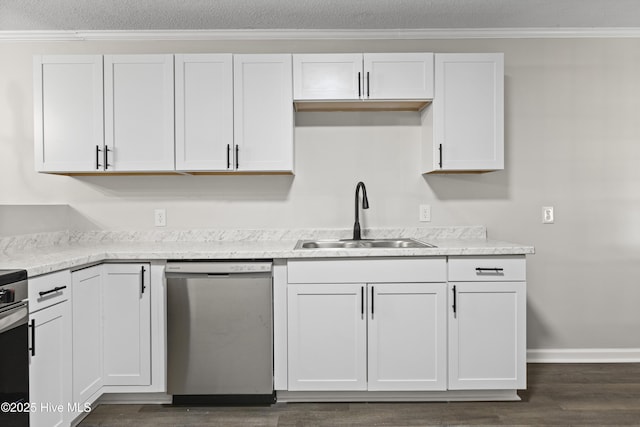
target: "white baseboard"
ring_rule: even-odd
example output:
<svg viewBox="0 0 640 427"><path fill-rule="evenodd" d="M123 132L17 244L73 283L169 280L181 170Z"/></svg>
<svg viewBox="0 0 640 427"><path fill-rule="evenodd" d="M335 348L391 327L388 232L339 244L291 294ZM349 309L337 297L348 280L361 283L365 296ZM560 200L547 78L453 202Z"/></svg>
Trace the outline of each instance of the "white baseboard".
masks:
<svg viewBox="0 0 640 427"><path fill-rule="evenodd" d="M630 348L628 349L531 349L527 350L527 362L530 363L640 363L640 348Z"/></svg>
<svg viewBox="0 0 640 427"><path fill-rule="evenodd" d="M309 402L442 402L465 401L517 401L521 400L516 390L455 390L433 391L315 391L279 391L277 393L277 399L278 403Z"/></svg>

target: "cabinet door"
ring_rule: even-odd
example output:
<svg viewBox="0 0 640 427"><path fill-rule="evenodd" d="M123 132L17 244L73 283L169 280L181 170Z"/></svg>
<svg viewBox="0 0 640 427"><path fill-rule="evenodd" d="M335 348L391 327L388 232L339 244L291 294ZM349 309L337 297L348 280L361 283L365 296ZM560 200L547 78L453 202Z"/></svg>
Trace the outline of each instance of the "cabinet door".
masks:
<svg viewBox="0 0 640 427"><path fill-rule="evenodd" d="M31 314L30 319L35 325L35 354L30 356L29 400L37 406L37 410L30 413L30 427L50 427L67 425L72 418L66 415L69 408L69 404L73 402L72 395L72 363L71 304L68 300ZM62 407L63 411L53 410L49 411L41 410L41 404L49 404L53 407Z"/></svg>
<svg viewBox="0 0 640 427"><path fill-rule="evenodd" d="M433 105L434 144L433 148L434 170L498 170L504 168L504 130L503 93L504 67L502 54L435 54L435 91Z"/></svg>
<svg viewBox="0 0 640 427"><path fill-rule="evenodd" d="M103 166L102 150L104 142L103 137L103 78L102 55L68 55L42 56L34 56L34 121L35 163L37 171L48 172L88 172L102 170Z"/></svg>
<svg viewBox="0 0 640 427"><path fill-rule="evenodd" d="M455 390L504 389L521 389L526 387L526 282L456 282L448 284L452 302L449 311L449 389Z"/></svg>
<svg viewBox="0 0 640 427"><path fill-rule="evenodd" d="M398 53L382 54L364 54L364 94L366 99L388 99L392 100L413 99L432 99L434 90L433 69L434 53Z"/></svg>
<svg viewBox="0 0 640 427"><path fill-rule="evenodd" d="M447 355L446 342L446 283L413 283L411 284L373 284L368 287L369 304L368 311L368 389L373 391L386 390L446 390L446 359Z"/></svg>
<svg viewBox="0 0 640 427"><path fill-rule="evenodd" d="M175 55L175 80L176 154L176 169L188 171L229 170L232 166L233 132L233 63L231 54L191 54L191 55Z"/></svg>
<svg viewBox="0 0 640 427"><path fill-rule="evenodd" d="M288 387L289 391L302 390L367 390L366 369L366 341L365 286L358 284L298 284L288 286Z"/></svg>
<svg viewBox="0 0 640 427"><path fill-rule="evenodd" d="M105 141L108 157L107 170L118 171L151 171L174 170L174 94L173 55L106 55L104 59L105 93Z"/></svg>
<svg viewBox="0 0 640 427"><path fill-rule="evenodd" d="M85 402L103 386L102 352L102 314L101 310L102 304L101 286L102 282L102 267L99 265L72 272L72 279L73 355L73 402L81 403Z"/></svg>
<svg viewBox="0 0 640 427"><path fill-rule="evenodd" d="M237 171L293 171L293 117L291 54L278 54L276 55L234 55L234 135L235 141L234 166Z"/></svg>
<svg viewBox="0 0 640 427"><path fill-rule="evenodd" d="M360 100L363 90L363 58L362 54L297 54L293 56L294 78L294 99L299 100Z"/></svg>
<svg viewBox="0 0 640 427"><path fill-rule="evenodd" d="M104 332L104 385L149 385L151 378L151 356L150 273L150 266L146 263L134 263L130 264L104 264L103 300Z"/></svg>

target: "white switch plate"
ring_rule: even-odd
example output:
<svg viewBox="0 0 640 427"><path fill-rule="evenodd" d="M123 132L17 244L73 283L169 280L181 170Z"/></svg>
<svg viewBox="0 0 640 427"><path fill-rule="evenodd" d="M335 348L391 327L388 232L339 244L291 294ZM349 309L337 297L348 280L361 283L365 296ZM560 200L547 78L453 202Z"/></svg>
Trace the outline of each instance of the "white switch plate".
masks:
<svg viewBox="0 0 640 427"><path fill-rule="evenodd" d="M430 205L424 204L420 205L419 206L419 221L422 222L430 222L431 220L431 209Z"/></svg>
<svg viewBox="0 0 640 427"><path fill-rule="evenodd" d="M162 227L166 226L166 209L155 209L154 212L154 225L157 227Z"/></svg>
<svg viewBox="0 0 640 427"><path fill-rule="evenodd" d="M553 224L554 222L554 207L552 206L548 206L546 207L542 207L542 223L545 224Z"/></svg>

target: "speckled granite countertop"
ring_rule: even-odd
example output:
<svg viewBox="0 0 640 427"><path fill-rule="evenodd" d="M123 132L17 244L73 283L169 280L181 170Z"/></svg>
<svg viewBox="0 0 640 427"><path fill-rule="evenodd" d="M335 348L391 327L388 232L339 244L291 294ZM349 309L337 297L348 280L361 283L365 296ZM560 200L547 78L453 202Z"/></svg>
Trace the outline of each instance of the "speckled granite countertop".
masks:
<svg viewBox="0 0 640 427"><path fill-rule="evenodd" d="M372 248L362 249L313 249L293 250L298 240L349 238L351 231L347 229L251 230L108 231L77 232L69 231L8 237L0 239L0 268L25 268L30 277L65 269L108 260L224 259L281 259L304 258L426 256L451 256L522 255L535 253L532 246L487 239L484 226L468 227L390 228L366 230L362 238L389 238L408 237L433 244L435 248L413 248L391 249Z"/></svg>

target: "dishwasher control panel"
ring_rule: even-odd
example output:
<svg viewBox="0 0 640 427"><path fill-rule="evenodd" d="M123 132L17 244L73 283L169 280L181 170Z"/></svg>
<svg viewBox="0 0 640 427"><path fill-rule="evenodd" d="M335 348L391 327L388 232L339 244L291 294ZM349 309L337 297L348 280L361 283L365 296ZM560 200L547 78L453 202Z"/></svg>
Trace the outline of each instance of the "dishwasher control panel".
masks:
<svg viewBox="0 0 640 427"><path fill-rule="evenodd" d="M185 273L218 274L234 274L249 273L272 272L272 261L268 261L168 261L166 267L166 273Z"/></svg>

